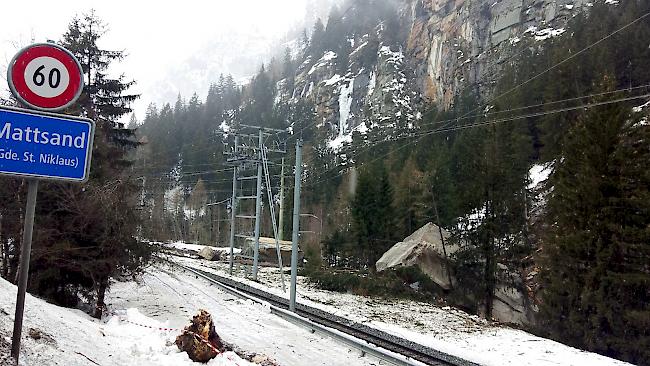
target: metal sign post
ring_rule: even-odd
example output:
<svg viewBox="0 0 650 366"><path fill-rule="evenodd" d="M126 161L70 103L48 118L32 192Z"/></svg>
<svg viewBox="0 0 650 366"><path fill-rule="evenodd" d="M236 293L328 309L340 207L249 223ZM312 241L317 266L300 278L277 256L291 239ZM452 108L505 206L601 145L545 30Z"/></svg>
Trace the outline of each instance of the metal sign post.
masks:
<svg viewBox="0 0 650 366"><path fill-rule="evenodd" d="M299 245L298 245L300 226L300 202L301 190L302 168L302 153L301 151L303 142L301 138L296 143L296 160L295 171L294 194L293 222L292 243L291 268L290 301L290 311L295 312L296 300L297 275L298 257Z"/></svg>
<svg viewBox="0 0 650 366"><path fill-rule="evenodd" d="M11 91L18 100L29 107L43 112L35 112L23 109L0 107L0 174L28 179L28 192L23 235L20 256L20 265L12 342L12 356L17 364L19 359L26 293L28 281L35 211L39 179L69 182L86 182L89 176L95 124L91 120L47 113L67 108L77 100L83 89L83 75L81 67L76 58L67 50L54 44L45 43L28 46L19 52L10 63L7 73L7 78Z"/></svg>
<svg viewBox="0 0 650 366"><path fill-rule="evenodd" d="M38 180L34 179L28 179L28 191L26 211L23 236L23 240L21 246L20 267L18 288L15 313L15 317L12 340L12 355L18 364L20 345L20 340L22 332L22 327L24 311L24 305L26 294L27 282L29 273L30 257L32 242L33 227L35 214L35 209L38 187Z"/></svg>

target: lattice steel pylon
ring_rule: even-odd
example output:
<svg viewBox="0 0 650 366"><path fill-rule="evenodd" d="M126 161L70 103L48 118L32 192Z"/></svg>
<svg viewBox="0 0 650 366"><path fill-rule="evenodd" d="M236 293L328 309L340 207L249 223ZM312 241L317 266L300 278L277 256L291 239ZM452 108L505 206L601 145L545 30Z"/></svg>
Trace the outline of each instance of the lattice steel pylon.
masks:
<svg viewBox="0 0 650 366"><path fill-rule="evenodd" d="M234 147L224 149L224 154L228 156L226 164L233 167L233 192L231 200L230 262L229 269L231 276L233 272L235 254L234 250L237 239L254 240L252 257L245 251L246 245L241 245L242 251L239 258L252 260L252 266L251 273L254 281L257 281L259 264L260 233L261 229L262 185L266 185L274 234L283 291L285 288L282 259L274 210L272 190L270 182L268 152L286 154L286 143L282 135L287 131L254 126L241 125L230 136L234 137ZM246 200L255 200L255 214L240 214L240 202ZM246 181L254 181L256 185L256 194L244 195L242 191ZM237 225L240 220L250 223L254 219L254 232L244 231ZM239 176L245 171L254 167L257 168L257 176ZM258 133L250 133L254 131Z"/></svg>
<svg viewBox="0 0 650 366"><path fill-rule="evenodd" d="M276 221L275 214L275 208L273 202L272 188L270 182L270 178L267 155L266 154L266 147L262 145L260 152L261 152L267 190L268 194L267 195L269 204L269 208L272 220L272 224L273 228L279 267L280 271L281 282L283 290L286 292L286 288L285 284L283 266L282 257L280 248L278 228Z"/></svg>

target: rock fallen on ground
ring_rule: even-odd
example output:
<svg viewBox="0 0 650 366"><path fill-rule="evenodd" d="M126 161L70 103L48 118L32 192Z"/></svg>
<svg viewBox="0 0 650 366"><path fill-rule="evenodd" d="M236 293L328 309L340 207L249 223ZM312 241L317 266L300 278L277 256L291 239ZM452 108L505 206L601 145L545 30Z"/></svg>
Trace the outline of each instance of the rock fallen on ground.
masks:
<svg viewBox="0 0 650 366"><path fill-rule="evenodd" d="M433 223L429 223L424 226L402 241L396 244L385 253L376 263L376 269L380 272L390 268L401 267L410 267L414 266L418 267L437 284L442 288L447 290L453 287L455 280L450 269L450 262L449 257L459 249L457 245L450 244L450 235L446 230L442 230L443 236L441 237L439 227ZM443 241L445 244L443 248Z"/></svg>
<svg viewBox="0 0 650 366"><path fill-rule="evenodd" d="M205 247L199 251L199 256L203 258L204 259L211 261L217 261L221 259L221 256L222 252L208 246Z"/></svg>

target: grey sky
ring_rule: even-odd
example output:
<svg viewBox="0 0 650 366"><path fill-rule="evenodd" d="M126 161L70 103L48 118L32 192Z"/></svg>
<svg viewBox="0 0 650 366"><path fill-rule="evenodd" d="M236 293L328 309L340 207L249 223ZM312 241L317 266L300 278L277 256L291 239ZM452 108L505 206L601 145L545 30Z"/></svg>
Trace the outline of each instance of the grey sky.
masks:
<svg viewBox="0 0 650 366"><path fill-rule="evenodd" d="M250 53L246 60L251 60L269 52L267 42L281 37L286 31L304 18L307 0L222 0L202 1L198 0L166 1L112 0L108 1L68 0L55 1L31 0L6 1L2 6L3 16L0 25L0 72L4 81L6 77L6 65L19 48L35 41L42 42L51 39L59 40L71 18L92 8L109 25L109 31L99 45L108 49L124 49L128 55L127 59L112 71L122 72L139 83L132 91L143 94L142 99L135 105L138 119L142 118L144 110L151 100L159 104L165 101L172 102L180 91L186 99L193 90L204 96L211 78L218 72L241 74L246 69L227 70L238 63L243 49ZM6 84L3 80L2 91L8 93ZM329 0L310 0L318 2Z"/></svg>

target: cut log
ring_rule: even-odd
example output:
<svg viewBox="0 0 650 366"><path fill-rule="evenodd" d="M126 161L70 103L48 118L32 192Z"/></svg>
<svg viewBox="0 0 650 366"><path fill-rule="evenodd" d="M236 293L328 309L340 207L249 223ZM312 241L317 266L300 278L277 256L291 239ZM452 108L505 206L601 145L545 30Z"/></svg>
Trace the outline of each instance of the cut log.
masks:
<svg viewBox="0 0 650 366"><path fill-rule="evenodd" d="M216 331L210 314L204 310L200 310L199 314L195 315L192 320L190 325L185 328L183 333L177 337L175 343L181 351L187 352L192 361L206 363L217 356L220 353L224 352L225 348L223 343Z"/></svg>

